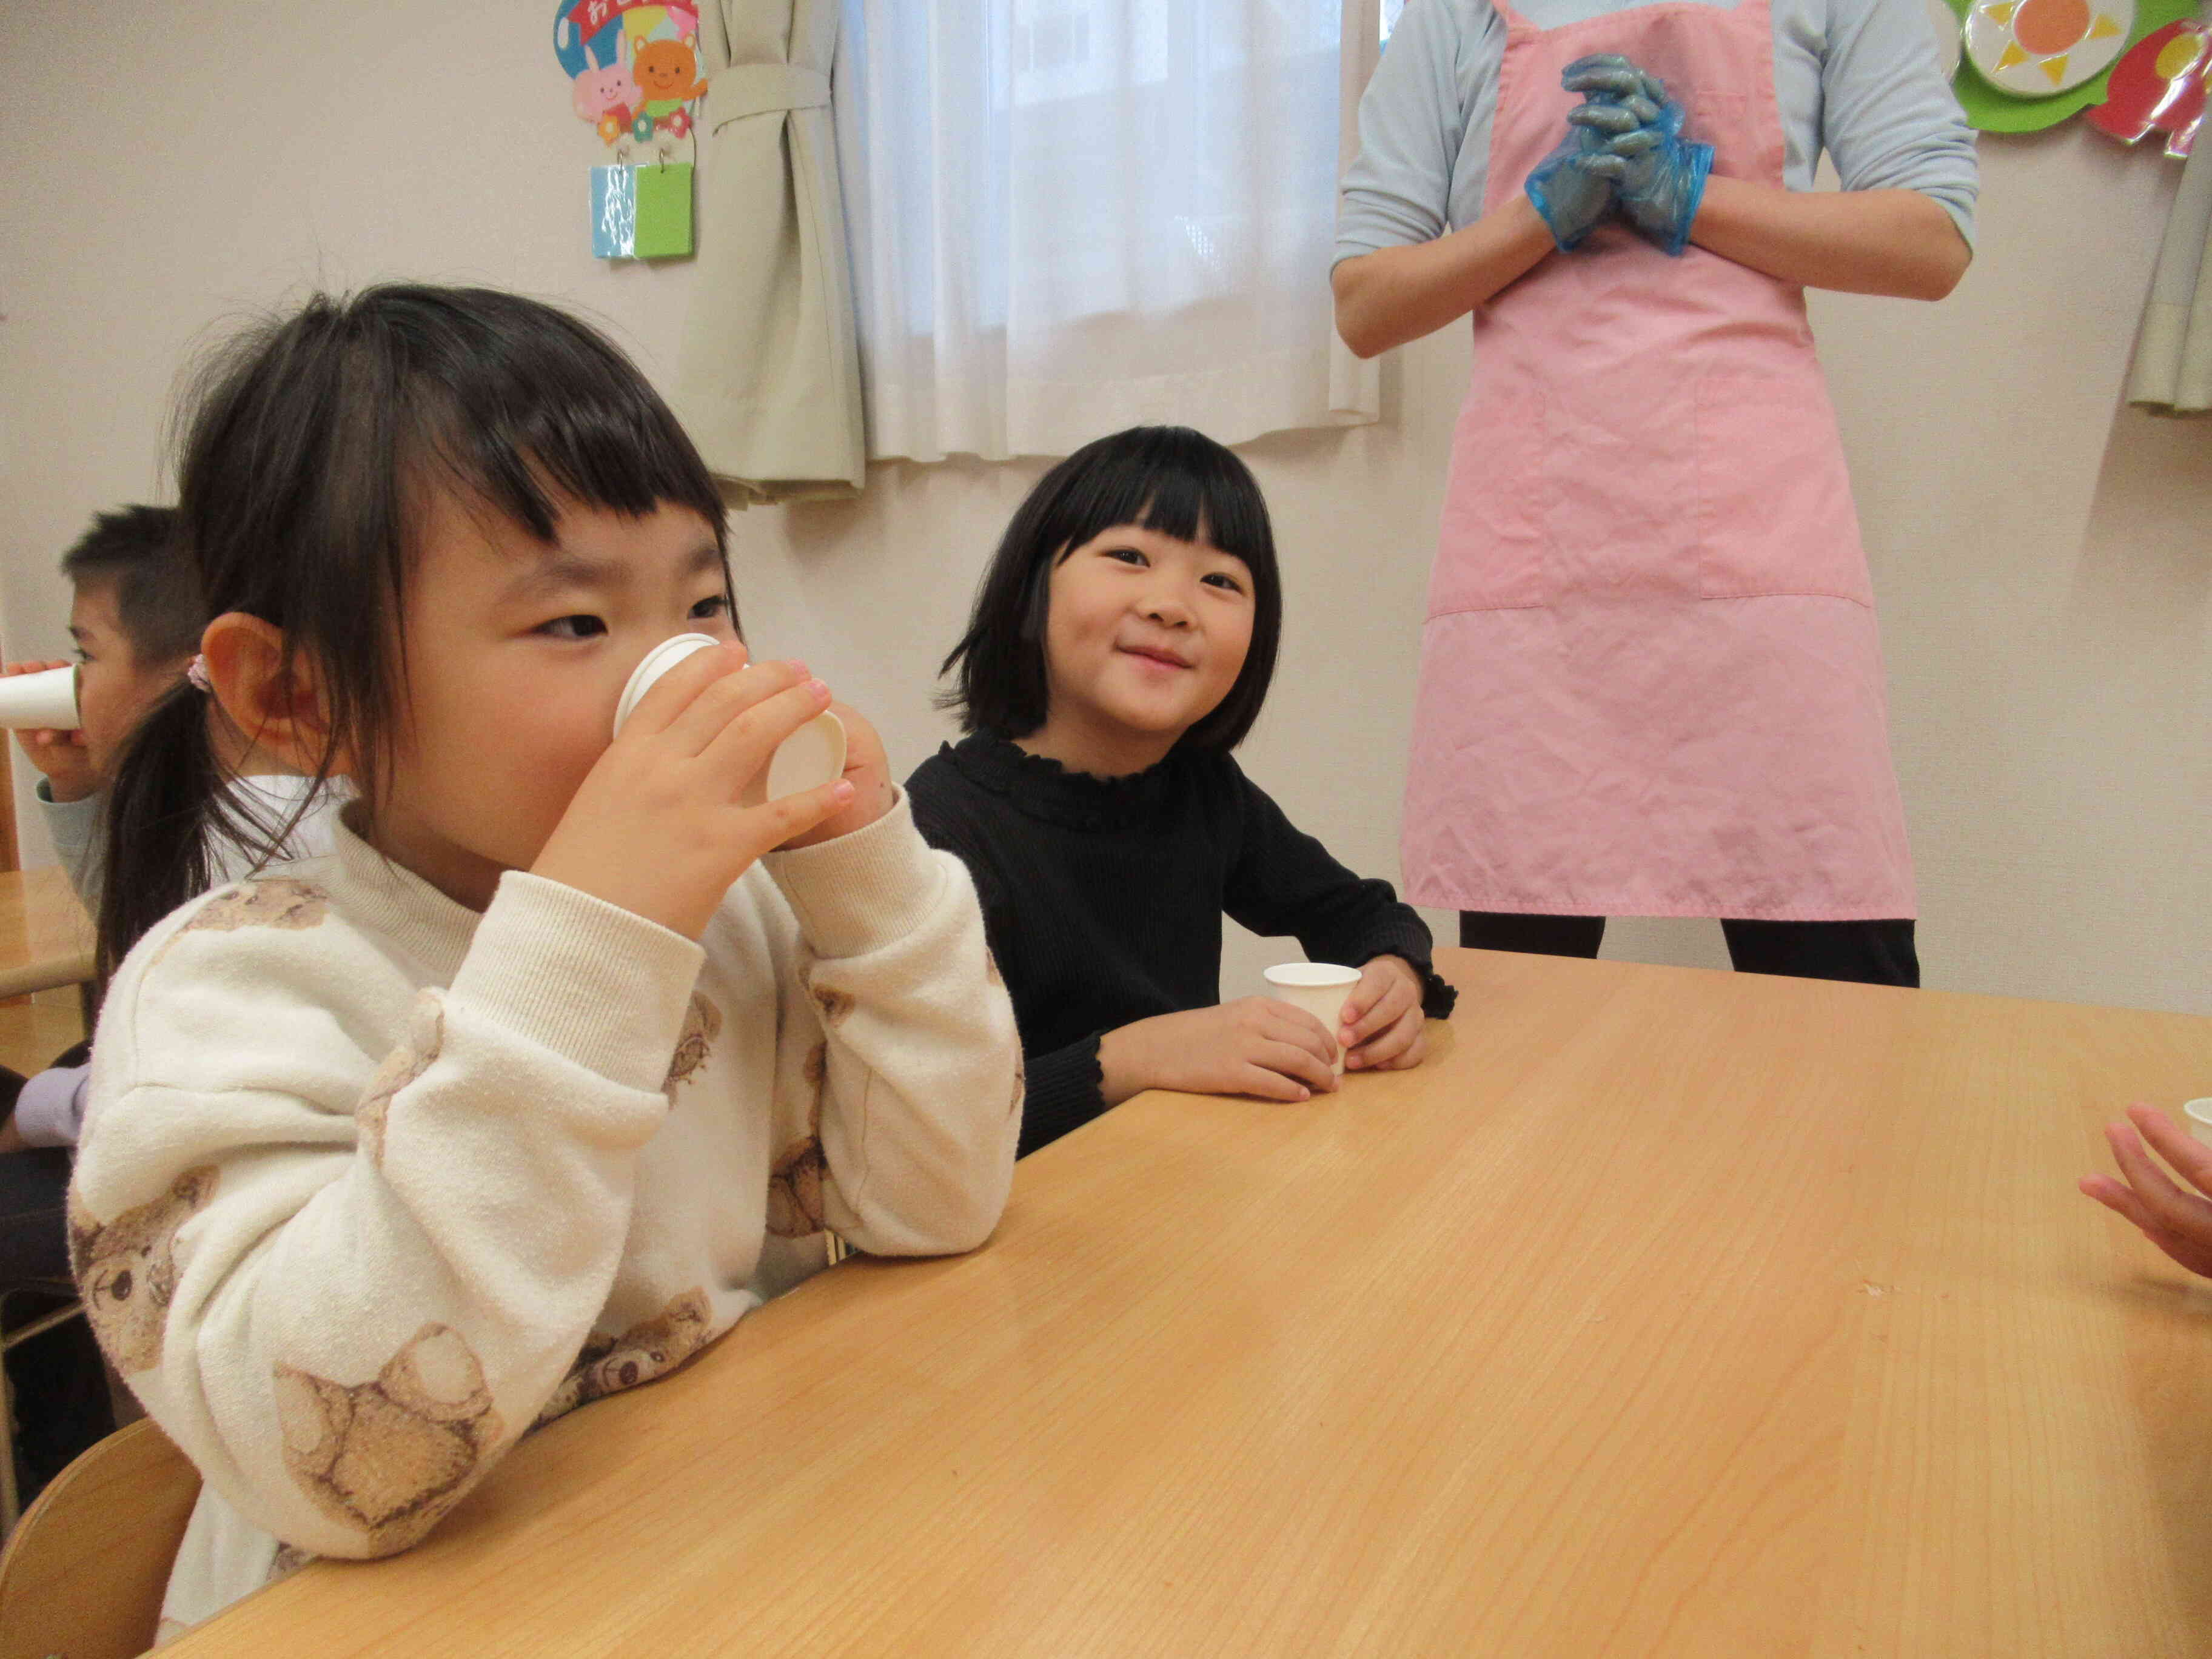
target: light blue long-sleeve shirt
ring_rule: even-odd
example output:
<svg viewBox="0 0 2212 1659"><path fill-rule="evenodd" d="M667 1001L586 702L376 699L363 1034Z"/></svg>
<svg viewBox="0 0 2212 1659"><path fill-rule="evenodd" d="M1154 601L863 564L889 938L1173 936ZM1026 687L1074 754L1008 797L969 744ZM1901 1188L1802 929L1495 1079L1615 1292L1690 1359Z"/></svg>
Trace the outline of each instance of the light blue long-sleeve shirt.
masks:
<svg viewBox="0 0 2212 1659"><path fill-rule="evenodd" d="M1823 149L1832 155L1844 189L1906 188L1922 191L1944 206L1972 246L1978 178L1973 135L1942 74L1923 0L1771 0L1775 89L1785 143L1784 185L1808 191ZM1491 0L1409 0L1359 107L1361 151L1341 187L1335 259L1426 240L1472 224L1482 216L1492 116L1507 31ZM1649 0L1522 0L1517 9L1538 27L1554 27L1632 9Z"/></svg>

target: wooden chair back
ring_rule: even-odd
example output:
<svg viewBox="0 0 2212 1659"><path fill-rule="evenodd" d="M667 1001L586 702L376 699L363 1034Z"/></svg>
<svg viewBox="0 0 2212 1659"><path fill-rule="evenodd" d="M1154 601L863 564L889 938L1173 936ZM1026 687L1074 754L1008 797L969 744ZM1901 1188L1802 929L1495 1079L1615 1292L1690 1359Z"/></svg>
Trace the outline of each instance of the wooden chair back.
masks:
<svg viewBox="0 0 2212 1659"><path fill-rule="evenodd" d="M168 1574L201 1486L199 1473L151 1419L140 1419L98 1442L56 1476L26 1513L0 1556L0 1659L131 1659L153 1646Z"/></svg>

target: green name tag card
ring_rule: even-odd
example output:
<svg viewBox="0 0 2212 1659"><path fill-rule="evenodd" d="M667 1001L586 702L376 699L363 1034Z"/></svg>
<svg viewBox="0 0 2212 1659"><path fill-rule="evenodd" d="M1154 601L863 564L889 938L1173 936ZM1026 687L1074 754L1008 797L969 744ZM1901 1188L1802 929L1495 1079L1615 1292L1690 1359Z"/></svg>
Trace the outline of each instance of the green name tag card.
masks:
<svg viewBox="0 0 2212 1659"><path fill-rule="evenodd" d="M594 256L608 258L653 258L688 256L693 252L693 164L686 163L600 167L592 169L592 219Z"/></svg>

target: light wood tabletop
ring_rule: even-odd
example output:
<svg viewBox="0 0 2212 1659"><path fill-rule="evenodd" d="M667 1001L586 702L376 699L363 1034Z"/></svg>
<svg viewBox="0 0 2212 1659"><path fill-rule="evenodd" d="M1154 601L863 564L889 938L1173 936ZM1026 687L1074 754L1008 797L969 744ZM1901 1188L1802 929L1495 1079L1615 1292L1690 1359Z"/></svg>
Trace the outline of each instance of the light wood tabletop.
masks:
<svg viewBox="0 0 2212 1659"><path fill-rule="evenodd" d="M1420 1072L1350 1078L1340 1094L1301 1107L1148 1094L1024 1163L996 1241L957 1261L848 1263L754 1315L686 1370L579 1412L524 1443L422 1547L383 1564L316 1564L191 1634L177 1656L1208 1655L2159 1656L2212 1653L2212 1297L2072 1185L2107 1161L2096 1126L2127 1102L2212 1093L2212 1019L1594 963L1443 951L1462 1004Z"/></svg>
<svg viewBox="0 0 2212 1659"><path fill-rule="evenodd" d="M21 872L0 872L0 997L9 997L90 981L94 967L92 925L63 871L57 866Z"/></svg>

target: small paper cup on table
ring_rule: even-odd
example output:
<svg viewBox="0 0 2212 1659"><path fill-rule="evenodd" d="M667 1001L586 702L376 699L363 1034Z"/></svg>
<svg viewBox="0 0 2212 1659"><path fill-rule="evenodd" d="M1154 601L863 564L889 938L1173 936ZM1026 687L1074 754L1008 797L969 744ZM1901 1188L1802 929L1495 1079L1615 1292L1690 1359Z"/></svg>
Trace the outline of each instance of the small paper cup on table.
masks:
<svg viewBox="0 0 2212 1659"><path fill-rule="evenodd" d="M1340 1076L1344 1070L1343 1050L1337 1040L1344 1005L1362 975L1358 969L1336 964L1301 962L1277 965L1264 971L1271 996L1313 1014L1328 1034L1334 1055L1333 1072Z"/></svg>
<svg viewBox="0 0 2212 1659"><path fill-rule="evenodd" d="M2212 1096L2185 1102L2182 1109L2187 1128L2195 1139L2212 1147Z"/></svg>
<svg viewBox="0 0 2212 1659"><path fill-rule="evenodd" d="M766 769L741 797L742 804L750 806L833 782L842 774L847 751L847 733L837 716L826 711L808 721L778 747ZM618 702L614 727L617 733L652 686L680 662L701 650L715 648L721 641L704 634L689 633L674 636L653 648L634 670Z"/></svg>
<svg viewBox="0 0 2212 1659"><path fill-rule="evenodd" d="M15 730L75 730L80 724L77 696L78 668L70 666L0 678L0 727Z"/></svg>

